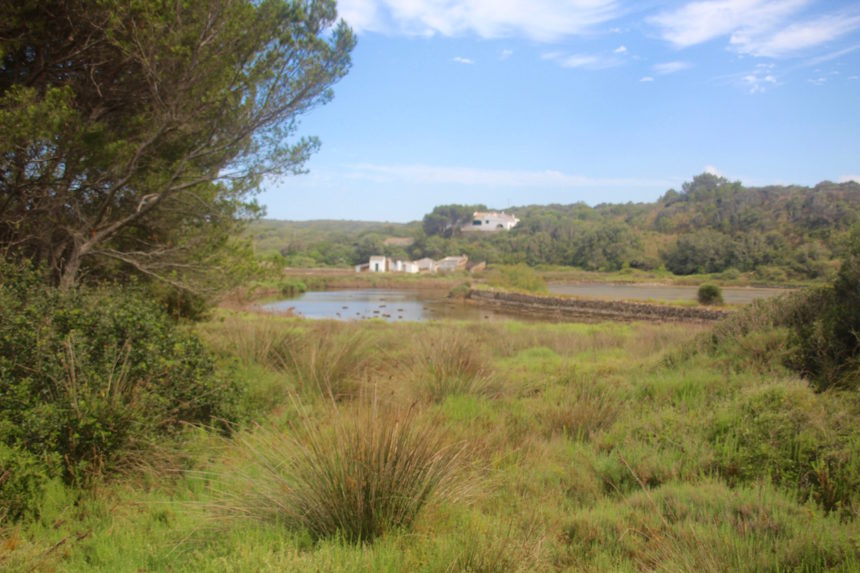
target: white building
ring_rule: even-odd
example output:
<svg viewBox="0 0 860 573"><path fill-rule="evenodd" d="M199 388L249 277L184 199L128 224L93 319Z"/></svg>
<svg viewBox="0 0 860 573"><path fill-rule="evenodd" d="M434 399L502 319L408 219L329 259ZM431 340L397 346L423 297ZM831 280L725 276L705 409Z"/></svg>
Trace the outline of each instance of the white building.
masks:
<svg viewBox="0 0 860 573"><path fill-rule="evenodd" d="M465 270L468 262L467 255L456 256L446 257L438 261L428 258L412 261L395 260L382 256L371 256L369 262L355 266L355 272L370 272L379 273L392 272L414 274L421 272L445 272Z"/></svg>
<svg viewBox="0 0 860 573"><path fill-rule="evenodd" d="M395 260L382 256L371 256L368 264L358 265L355 268L356 272L374 272L378 273L391 272L399 272L403 273L414 274L419 272L419 267L417 263L408 261Z"/></svg>
<svg viewBox="0 0 860 573"><path fill-rule="evenodd" d="M416 263L408 261L397 260L388 266L392 272L401 272L410 274L414 274L419 272L418 266Z"/></svg>
<svg viewBox="0 0 860 573"><path fill-rule="evenodd" d="M436 272L436 263L433 259L429 258L423 258L413 262L417 265L419 271Z"/></svg>
<svg viewBox="0 0 860 573"><path fill-rule="evenodd" d="M387 272L389 269L389 262L387 258L383 256L371 256L369 261L369 265L368 272Z"/></svg>
<svg viewBox="0 0 860 573"><path fill-rule="evenodd" d="M443 258L436 263L437 270L440 272L450 272L460 270L465 270L469 258L465 255L459 256L451 256Z"/></svg>
<svg viewBox="0 0 860 573"><path fill-rule="evenodd" d="M486 232L494 232L506 230L510 230L518 224L519 219L513 215L502 212L489 211L491 212L474 212L472 222L462 227L462 231L467 232L479 231Z"/></svg>

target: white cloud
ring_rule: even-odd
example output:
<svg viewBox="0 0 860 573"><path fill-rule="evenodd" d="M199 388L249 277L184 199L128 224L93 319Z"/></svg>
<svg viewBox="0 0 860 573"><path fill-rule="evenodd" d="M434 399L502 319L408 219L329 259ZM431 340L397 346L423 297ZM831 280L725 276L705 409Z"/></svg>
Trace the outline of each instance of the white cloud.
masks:
<svg viewBox="0 0 860 573"><path fill-rule="evenodd" d="M731 47L740 54L777 58L796 54L831 41L860 28L860 16L855 9L842 10L805 20L798 20L803 10L812 4L812 0L708 0L688 3L677 9L663 12L647 20L658 28L662 37L678 48L684 48L727 36Z"/></svg>
<svg viewBox="0 0 860 573"><path fill-rule="evenodd" d="M340 15L359 33L367 31L393 35L432 35L455 36L473 33L483 38L524 37L539 41L553 41L564 37L582 34L619 16L621 9L619 0L532 0L527 4L513 0L341 0L338 4Z"/></svg>
<svg viewBox="0 0 860 573"><path fill-rule="evenodd" d="M821 17L815 20L795 23L769 34L759 35L741 30L733 34L730 40L730 44L736 47L738 51L756 56L763 56L776 58L791 55L812 47L832 41L860 27L860 16L849 16L845 14L835 14Z"/></svg>
<svg viewBox="0 0 860 573"><path fill-rule="evenodd" d="M648 20L660 28L662 37L676 46L682 48L698 44L742 30L750 30L772 28L808 4L809 0L716 0L689 3L676 10L661 13Z"/></svg>
<svg viewBox="0 0 860 573"><path fill-rule="evenodd" d="M773 63L758 63L752 68L741 72L718 76L712 79L717 83L723 85L733 85L739 88L747 91L751 94L760 94L782 85L780 74L777 69L777 65Z"/></svg>
<svg viewBox="0 0 860 573"><path fill-rule="evenodd" d="M808 83L818 86L824 85L827 81L827 78L822 76L823 77L812 78L808 79Z"/></svg>
<svg viewBox="0 0 860 573"><path fill-rule="evenodd" d="M720 176L722 177L723 175L715 166L711 165L706 165L704 169L704 172L715 176Z"/></svg>
<svg viewBox="0 0 860 573"><path fill-rule="evenodd" d="M839 178L839 182L842 183L849 182L854 181L852 182L860 183L860 175L843 175L843 176Z"/></svg>
<svg viewBox="0 0 860 573"><path fill-rule="evenodd" d="M514 51L510 49L505 49L500 52L499 59L502 60L506 60L510 58L513 55Z"/></svg>
<svg viewBox="0 0 860 573"><path fill-rule="evenodd" d="M615 54L623 54L627 53L628 49L623 45L622 45L617 48L614 51Z"/></svg>
<svg viewBox="0 0 860 573"><path fill-rule="evenodd" d="M453 61L460 64L471 65L475 64L475 61L471 59L459 56L453 57Z"/></svg>
<svg viewBox="0 0 860 573"><path fill-rule="evenodd" d="M779 85L779 81L774 71L775 68L773 64L758 64L754 70L747 73L741 77L741 81L751 94L763 93L772 87Z"/></svg>
<svg viewBox="0 0 860 573"><path fill-rule="evenodd" d="M550 188L616 187L620 186L631 187L668 188L676 182L666 179L608 178L595 178L550 170L535 171L473 168L465 167L426 165L422 164L389 165L363 163L347 166L351 169L347 177L358 180L367 180L379 183L428 184L470 185L515 188L543 187Z"/></svg>
<svg viewBox="0 0 860 573"><path fill-rule="evenodd" d="M558 60L562 67L571 68L592 68L600 65L600 60L597 56L582 54L572 54L574 55L564 56Z"/></svg>
<svg viewBox="0 0 860 573"><path fill-rule="evenodd" d="M836 59L860 49L860 44L832 52L808 60L803 64L806 66L813 66Z"/></svg>
<svg viewBox="0 0 860 573"><path fill-rule="evenodd" d="M671 62L661 63L653 66L654 72L660 75L666 75L676 73L692 67L690 63L681 61L673 61Z"/></svg>
<svg viewBox="0 0 860 573"><path fill-rule="evenodd" d="M567 54L560 52L549 52L541 54L541 59L546 60L554 61L564 68L574 68L590 70L601 70L618 66L623 65L624 60L614 55L588 54Z"/></svg>
<svg viewBox="0 0 860 573"><path fill-rule="evenodd" d="M654 80L655 79L651 76L644 76L638 81L643 82L653 82Z"/></svg>
<svg viewBox="0 0 860 573"><path fill-rule="evenodd" d="M860 76L854 75L847 77L848 80L855 81L860 80Z"/></svg>

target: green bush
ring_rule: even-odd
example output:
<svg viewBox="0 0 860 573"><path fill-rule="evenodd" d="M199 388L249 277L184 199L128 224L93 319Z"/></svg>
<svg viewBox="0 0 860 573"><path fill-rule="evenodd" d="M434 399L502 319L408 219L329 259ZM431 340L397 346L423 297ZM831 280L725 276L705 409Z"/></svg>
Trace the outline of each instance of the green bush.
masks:
<svg viewBox="0 0 860 573"><path fill-rule="evenodd" d="M860 447L853 421L857 410L848 397L829 393L823 395L815 394L806 384L799 382L776 382L750 389L717 411L707 435L715 453L715 465L721 476L732 486L764 479L795 494L801 503L813 499L826 511L837 511L852 518L856 515L860 482L860 464L857 460Z"/></svg>
<svg viewBox="0 0 860 573"><path fill-rule="evenodd" d="M158 438L175 432L186 423L225 424L234 419L239 392L234 383L217 377L212 359L197 338L175 324L157 304L133 292L102 289L83 289L65 292L43 286L37 273L3 264L0 291L0 444L39 457L48 477L62 476L67 482L83 483L94 474L110 471Z"/></svg>
<svg viewBox="0 0 860 573"><path fill-rule="evenodd" d="M817 390L822 391L832 387L856 388L860 383L860 339L857 334L860 330L860 239L858 239L852 253L844 262L832 286L815 289L807 298L805 303L796 307L790 321L792 351L787 363L806 377Z"/></svg>
<svg viewBox="0 0 860 573"><path fill-rule="evenodd" d="M289 279L281 284L280 291L282 296L290 298L295 297L304 293L308 290L307 284L298 279Z"/></svg>
<svg viewBox="0 0 860 573"><path fill-rule="evenodd" d="M471 284L468 282L464 282L454 287L449 291L448 296L450 298L456 298L465 299L469 295L471 288Z"/></svg>
<svg viewBox="0 0 860 573"><path fill-rule="evenodd" d="M709 283L701 285L698 290L697 297L699 303L705 305L720 305L724 303L721 288L717 285Z"/></svg>
<svg viewBox="0 0 860 573"><path fill-rule="evenodd" d="M501 266L496 269L497 273L490 277L490 285L496 287L517 289L532 292L543 292L547 290L546 284L542 277L533 269L527 265L523 264L516 264L518 265Z"/></svg>
<svg viewBox="0 0 860 573"><path fill-rule="evenodd" d="M31 453L7 446L0 442L0 524L6 519L14 520L24 516L37 506L45 484L48 479L43 465L39 459Z"/></svg>

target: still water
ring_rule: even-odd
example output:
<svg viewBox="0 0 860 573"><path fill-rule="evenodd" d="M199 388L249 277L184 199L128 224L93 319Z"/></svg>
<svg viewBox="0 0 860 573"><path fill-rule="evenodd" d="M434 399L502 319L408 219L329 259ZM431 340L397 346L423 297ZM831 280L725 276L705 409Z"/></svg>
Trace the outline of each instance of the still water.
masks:
<svg viewBox="0 0 860 573"><path fill-rule="evenodd" d="M559 317L534 316L511 310L482 307L466 303L459 299L448 299L446 290L371 289L307 292L297 297L262 305L263 310L278 313L287 313L313 319L366 320L375 318L393 322L439 320L493 321L515 318L519 320L559 320ZM550 286L550 293L616 300L654 300L659 301L696 300L697 287L652 285L591 284L555 284ZM787 292L783 289L730 287L722 289L726 303L740 304L747 303L757 298L764 298Z"/></svg>
<svg viewBox="0 0 860 573"><path fill-rule="evenodd" d="M505 314L495 309L487 309L468 304L459 299L448 299L446 290L427 290L362 289L308 292L294 298L262 305L264 310L272 312L289 313L307 318L317 319L364 320L376 318L394 322L399 321L421 321L446 319L483 321L504 319L518 316L514 314Z"/></svg>

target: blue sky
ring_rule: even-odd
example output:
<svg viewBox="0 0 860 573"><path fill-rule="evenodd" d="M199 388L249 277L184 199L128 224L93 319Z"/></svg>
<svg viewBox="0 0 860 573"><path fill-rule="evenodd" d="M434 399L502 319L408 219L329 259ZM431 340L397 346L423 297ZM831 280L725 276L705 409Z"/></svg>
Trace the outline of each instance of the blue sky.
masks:
<svg viewBox="0 0 860 573"><path fill-rule="evenodd" d="M797 0L712 0L691 2L584 0L340 0L339 12L359 35L350 73L335 86L335 100L302 118L299 134L319 136L323 146L307 165L309 174L265 181L259 198L270 218L300 220L325 218L406 222L420 218L437 204L482 202L493 208L546 203L651 201L707 169L749 185L860 180L860 2Z"/></svg>

